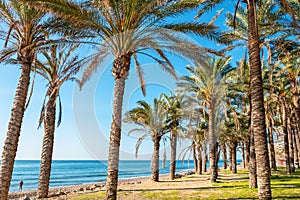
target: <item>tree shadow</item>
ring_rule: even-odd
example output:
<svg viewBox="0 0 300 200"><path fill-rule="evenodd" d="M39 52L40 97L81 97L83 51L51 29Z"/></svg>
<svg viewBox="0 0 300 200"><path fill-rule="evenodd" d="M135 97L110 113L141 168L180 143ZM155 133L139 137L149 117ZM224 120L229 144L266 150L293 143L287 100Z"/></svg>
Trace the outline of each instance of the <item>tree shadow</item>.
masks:
<svg viewBox="0 0 300 200"><path fill-rule="evenodd" d="M221 179L222 181L226 181L224 180L229 181L244 180L245 180L249 179L248 175L247 177L229 177L223 178L221 177L217 179Z"/></svg>
<svg viewBox="0 0 300 200"><path fill-rule="evenodd" d="M122 189L119 191L130 192L134 192L132 191L139 192L145 192L149 191L153 192L158 191L178 191L193 190L193 191L213 189L224 188L231 188L234 186L214 186L210 187L191 187L187 188L189 187L181 188L157 188L141 189L143 188L139 189Z"/></svg>
<svg viewBox="0 0 300 200"><path fill-rule="evenodd" d="M182 182L200 182L207 181L207 179L202 179L204 180L199 179L195 180L191 179L187 179L181 180L175 179L177 180L162 180L158 182L165 183L163 182L167 183L171 183Z"/></svg>

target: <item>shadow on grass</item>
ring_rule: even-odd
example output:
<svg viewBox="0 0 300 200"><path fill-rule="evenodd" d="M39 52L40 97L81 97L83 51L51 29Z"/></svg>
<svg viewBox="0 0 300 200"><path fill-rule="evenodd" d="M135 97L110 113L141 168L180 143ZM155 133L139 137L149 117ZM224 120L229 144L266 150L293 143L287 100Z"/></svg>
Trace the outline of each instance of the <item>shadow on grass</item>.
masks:
<svg viewBox="0 0 300 200"><path fill-rule="evenodd" d="M224 199L220 198L220 199L218 197L218 200L235 200L246 199L258 199L256 198L250 197L244 198L246 197L239 197L235 198L222 198Z"/></svg>
<svg viewBox="0 0 300 200"><path fill-rule="evenodd" d="M218 179L222 180L223 181L233 181L242 180L246 180L250 178L247 176L244 177L219 177Z"/></svg>
<svg viewBox="0 0 300 200"><path fill-rule="evenodd" d="M158 182L165 183L169 183L184 182L200 182L209 180L206 178L202 178L204 179L191 180L193 179L186 179L178 180L180 179L172 180L162 180Z"/></svg>
<svg viewBox="0 0 300 200"><path fill-rule="evenodd" d="M278 197L274 197L271 199L300 199L300 196L279 196Z"/></svg>
<svg viewBox="0 0 300 200"><path fill-rule="evenodd" d="M291 183L280 181L282 182L277 182L270 184L273 186L284 186L282 185L286 186L290 186L288 185L293 186L296 188L299 188L300 190L300 183Z"/></svg>
<svg viewBox="0 0 300 200"><path fill-rule="evenodd" d="M227 188L234 188L232 187L238 188L235 186L214 186L210 187L199 187L183 188L160 188L144 189L122 189L122 191L126 192L126 191L130 192L134 191L143 192L152 191L150 192L161 191L180 191L191 190L195 191L212 189Z"/></svg>

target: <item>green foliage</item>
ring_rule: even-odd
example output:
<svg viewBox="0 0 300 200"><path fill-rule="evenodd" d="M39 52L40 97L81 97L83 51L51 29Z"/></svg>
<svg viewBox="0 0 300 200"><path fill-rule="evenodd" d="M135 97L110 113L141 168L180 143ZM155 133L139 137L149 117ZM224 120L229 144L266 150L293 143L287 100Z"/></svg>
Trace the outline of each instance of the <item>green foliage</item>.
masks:
<svg viewBox="0 0 300 200"><path fill-rule="evenodd" d="M168 131L169 133L169 128L166 121L167 117L167 111L165 108L165 102L161 99L154 99L152 107L148 102L142 101L137 101L138 107L135 108L125 113L124 122L127 123L132 123L138 127L133 129L127 134L131 134L135 132L142 135L138 139L136 146L136 158L138 155L138 151L141 144L144 139L149 138L154 142L156 140L160 140Z"/></svg>

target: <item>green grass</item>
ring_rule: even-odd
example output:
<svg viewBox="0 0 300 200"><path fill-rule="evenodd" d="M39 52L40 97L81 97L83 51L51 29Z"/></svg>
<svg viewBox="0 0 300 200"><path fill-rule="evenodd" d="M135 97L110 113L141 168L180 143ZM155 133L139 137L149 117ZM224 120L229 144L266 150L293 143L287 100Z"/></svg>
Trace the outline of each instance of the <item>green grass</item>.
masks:
<svg viewBox="0 0 300 200"><path fill-rule="evenodd" d="M238 170L237 169L237 174L249 174L248 170L242 169ZM221 170L221 173L224 174L232 174L232 171L227 169L225 170Z"/></svg>
<svg viewBox="0 0 300 200"><path fill-rule="evenodd" d="M148 192L150 191L145 192L141 192L141 193L144 198L151 199L169 200L178 200L183 198L179 196L181 196L179 191L171 190L172 191L156 192Z"/></svg>
<svg viewBox="0 0 300 200"><path fill-rule="evenodd" d="M119 191L117 195L126 199L126 196L130 197L131 193L135 193L140 199L171 200L189 200L212 199L257 199L258 190L249 188L248 176L244 176L249 173L245 170L238 173L242 174L238 180L236 176L231 179L230 173L227 171L220 171L220 177L217 183L212 184L212 186L208 187L203 187L199 186L194 189L187 189L159 190L147 191L129 192ZM272 172L271 180L272 194L273 199L300 199L300 170L290 176L285 175L285 168L280 168L276 171ZM101 199L105 198L105 192L99 192L93 194L81 195L71 199L74 200L86 200ZM178 180L188 180L194 178L201 177L201 175L192 175Z"/></svg>

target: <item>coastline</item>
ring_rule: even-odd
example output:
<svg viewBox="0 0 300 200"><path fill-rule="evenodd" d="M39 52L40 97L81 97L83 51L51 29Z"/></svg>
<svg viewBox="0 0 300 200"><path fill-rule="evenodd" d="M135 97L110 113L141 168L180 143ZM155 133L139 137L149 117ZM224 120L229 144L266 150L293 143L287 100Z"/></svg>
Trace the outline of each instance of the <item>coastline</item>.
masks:
<svg viewBox="0 0 300 200"><path fill-rule="evenodd" d="M105 181L102 182L92 183L74 185L68 186L64 186L52 188L49 188L49 194L47 199L69 199L67 198L78 194L83 194L92 193L105 190ZM15 192L10 192L8 196L8 200L23 200L27 197L31 200L36 198L37 190L27 190L29 191ZM119 186L124 185L131 185L140 184L145 181L151 180L151 176L143 176L141 177L137 177L125 178L119 179L118 184ZM164 180L168 179L169 174L162 174L159 176L160 180ZM183 176L187 175L187 171L183 171L176 173L182 176Z"/></svg>

